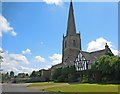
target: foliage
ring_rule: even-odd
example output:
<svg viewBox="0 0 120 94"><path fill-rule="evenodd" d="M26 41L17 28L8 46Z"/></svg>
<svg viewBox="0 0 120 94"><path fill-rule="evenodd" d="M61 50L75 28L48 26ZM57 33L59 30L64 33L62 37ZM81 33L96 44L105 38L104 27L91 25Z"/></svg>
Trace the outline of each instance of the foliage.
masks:
<svg viewBox="0 0 120 94"><path fill-rule="evenodd" d="M119 81L120 79L120 57L115 56L105 55L106 56L101 56L99 60L94 64L92 65L92 69L90 69L96 73L94 74L98 74L97 75L96 77L100 79L101 77L101 82L114 81Z"/></svg>
<svg viewBox="0 0 120 94"><path fill-rule="evenodd" d="M75 66L71 66L71 67L60 68L56 69L54 75L53 73L53 77L52 77L54 81L59 82L76 82L78 79L77 75L78 77L77 72Z"/></svg>
<svg viewBox="0 0 120 94"><path fill-rule="evenodd" d="M6 73L2 73L2 82L9 82L10 80L10 76L8 72Z"/></svg>
<svg viewBox="0 0 120 94"><path fill-rule="evenodd" d="M10 73L10 77L13 78L14 78L14 72L12 70Z"/></svg>
<svg viewBox="0 0 120 94"><path fill-rule="evenodd" d="M31 78L40 77L41 75L41 70L37 71L33 71L30 76Z"/></svg>
<svg viewBox="0 0 120 94"><path fill-rule="evenodd" d="M76 70L75 66L68 67L64 68L60 68L56 69L54 74L53 75L53 80L57 82L75 82L80 81L78 82L87 83L85 82L90 83L120 83L120 57L115 56L111 55L103 55L105 56L101 56L94 64L93 62L91 69L87 70L80 71L76 71Z"/></svg>

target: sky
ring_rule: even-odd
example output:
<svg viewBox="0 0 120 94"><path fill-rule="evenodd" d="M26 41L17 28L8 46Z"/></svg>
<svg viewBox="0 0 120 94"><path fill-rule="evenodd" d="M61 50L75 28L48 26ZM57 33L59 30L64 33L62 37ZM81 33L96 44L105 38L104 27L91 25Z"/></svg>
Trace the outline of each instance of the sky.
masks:
<svg viewBox="0 0 120 94"><path fill-rule="evenodd" d="M0 48L4 52L3 55L4 59L2 65L3 71L5 72L9 71L13 71L17 73L23 72L30 73L34 70L47 69L56 64L61 63L62 53L62 40L63 34L66 35L69 7L69 2L60 2L59 0L55 1L48 0L44 0L44 2L3 2L2 5L2 11L0 17L0 29L1 27L0 34L0 38L2 42L2 46ZM73 2L74 12L75 21L76 25L76 30L81 33L82 50L89 51L89 52L104 49L105 43L109 43L108 44L114 54L117 55L118 53L117 48L118 50L118 3L116 2Z"/></svg>

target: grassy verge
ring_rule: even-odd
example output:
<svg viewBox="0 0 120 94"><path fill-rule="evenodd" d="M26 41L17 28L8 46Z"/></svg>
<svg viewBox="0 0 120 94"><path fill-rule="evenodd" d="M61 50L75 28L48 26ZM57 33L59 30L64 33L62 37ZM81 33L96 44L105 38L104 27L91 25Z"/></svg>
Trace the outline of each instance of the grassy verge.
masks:
<svg viewBox="0 0 120 94"><path fill-rule="evenodd" d="M38 83L34 83L27 86L27 88L35 89L40 90L44 90L45 89L54 87L65 86L70 85L67 83L61 83L47 82L42 82Z"/></svg>
<svg viewBox="0 0 120 94"><path fill-rule="evenodd" d="M34 83L27 86L28 87L34 87L39 86L37 87L44 86L48 86L57 85L66 84L64 83L60 83L48 82L42 82L38 83Z"/></svg>
<svg viewBox="0 0 120 94"><path fill-rule="evenodd" d="M93 84L74 84L62 83L58 83L48 82L50 83L46 82L41 82L43 83L34 83L26 87L29 88L40 90L43 90L53 92L118 92L118 85L106 84L108 85Z"/></svg>
<svg viewBox="0 0 120 94"><path fill-rule="evenodd" d="M15 84L25 84L25 82L18 82Z"/></svg>
<svg viewBox="0 0 120 94"><path fill-rule="evenodd" d="M118 86L116 85L105 85L91 84L78 84L74 85L71 85L59 87L49 88L44 89L47 91L56 92L60 91L61 92L118 92Z"/></svg>

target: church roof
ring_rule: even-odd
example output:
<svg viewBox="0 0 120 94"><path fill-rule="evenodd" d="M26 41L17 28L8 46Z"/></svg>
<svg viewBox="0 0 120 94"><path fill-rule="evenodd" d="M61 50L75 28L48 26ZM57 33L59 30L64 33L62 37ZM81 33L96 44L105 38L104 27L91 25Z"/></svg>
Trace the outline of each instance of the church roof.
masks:
<svg viewBox="0 0 120 94"><path fill-rule="evenodd" d="M67 27L67 36L71 35L75 35L76 33L76 29L74 17L74 12L73 7L72 0L71 0L70 4L69 13Z"/></svg>
<svg viewBox="0 0 120 94"><path fill-rule="evenodd" d="M104 50L106 49L102 50L91 52L83 52L82 50L82 53L88 61L89 59L91 64L92 62L93 64L93 62L98 60L103 54L104 56L106 51Z"/></svg>
<svg viewBox="0 0 120 94"><path fill-rule="evenodd" d="M90 63L94 63L93 62L98 60L101 56L106 55L108 53L109 53L113 54L109 47L108 45L108 47L102 50L95 51L91 52L81 51L79 52L82 53L84 57L88 60L90 60Z"/></svg>
<svg viewBox="0 0 120 94"><path fill-rule="evenodd" d="M59 68L63 66L63 63L59 63L59 64L54 65L50 68L52 69L57 68Z"/></svg>

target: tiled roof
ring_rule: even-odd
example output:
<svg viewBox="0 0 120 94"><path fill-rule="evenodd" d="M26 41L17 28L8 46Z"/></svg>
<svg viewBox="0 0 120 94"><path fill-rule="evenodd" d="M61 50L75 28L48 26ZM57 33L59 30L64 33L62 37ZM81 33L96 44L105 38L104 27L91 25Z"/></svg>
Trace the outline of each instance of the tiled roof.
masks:
<svg viewBox="0 0 120 94"><path fill-rule="evenodd" d="M94 63L93 62L98 60L101 56L106 55L109 51L109 53L113 54L111 50L110 49L110 48L106 49L105 49L92 52L80 51L87 60L90 60L90 63Z"/></svg>

